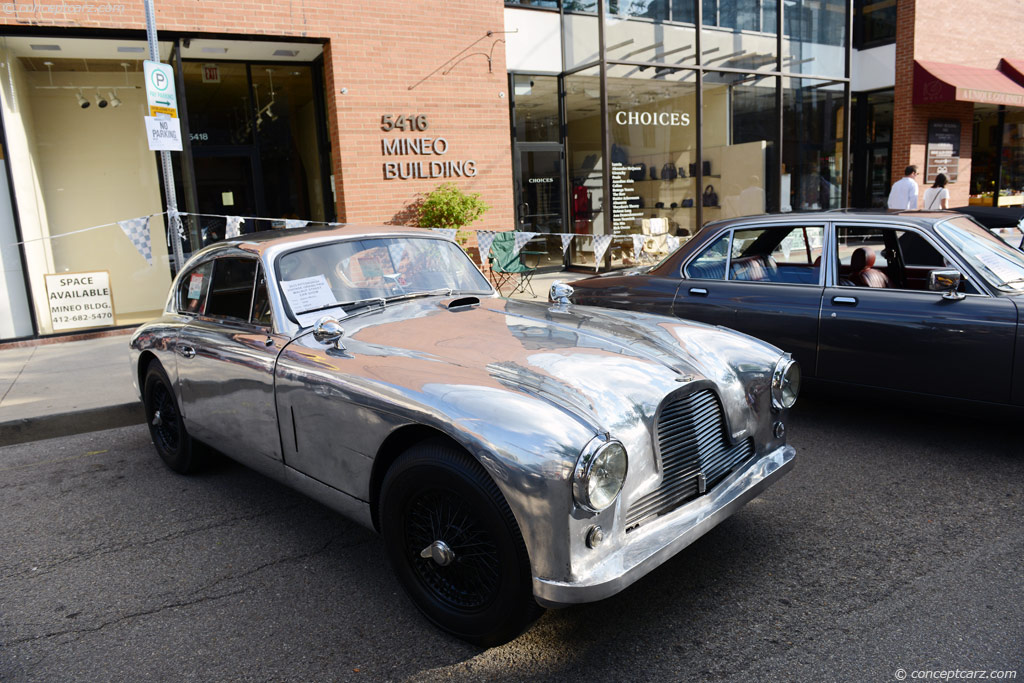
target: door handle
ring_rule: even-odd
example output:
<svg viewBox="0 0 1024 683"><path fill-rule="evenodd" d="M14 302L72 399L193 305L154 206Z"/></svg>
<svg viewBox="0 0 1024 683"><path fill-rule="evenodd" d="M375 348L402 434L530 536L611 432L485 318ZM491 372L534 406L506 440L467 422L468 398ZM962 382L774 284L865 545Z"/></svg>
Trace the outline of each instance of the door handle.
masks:
<svg viewBox="0 0 1024 683"><path fill-rule="evenodd" d="M524 224L527 222L527 218L529 214L530 208L529 204L527 202L523 202L518 206L519 218L520 222Z"/></svg>
<svg viewBox="0 0 1024 683"><path fill-rule="evenodd" d="M840 296L832 297L832 303L837 305L841 305L856 306L858 302L855 297Z"/></svg>
<svg viewBox="0 0 1024 683"><path fill-rule="evenodd" d="M689 294L695 296L708 296L708 290L704 288L698 288L694 287L689 289Z"/></svg>
<svg viewBox="0 0 1024 683"><path fill-rule="evenodd" d="M183 357L187 359L193 358L196 354L194 347L180 344L176 346L177 353Z"/></svg>

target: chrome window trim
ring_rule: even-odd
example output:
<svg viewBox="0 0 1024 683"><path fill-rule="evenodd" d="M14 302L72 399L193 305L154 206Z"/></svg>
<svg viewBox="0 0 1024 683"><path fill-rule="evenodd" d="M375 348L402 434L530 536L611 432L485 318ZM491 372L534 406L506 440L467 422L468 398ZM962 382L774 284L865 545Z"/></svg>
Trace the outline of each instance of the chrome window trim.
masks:
<svg viewBox="0 0 1024 683"><path fill-rule="evenodd" d="M251 321L252 315L252 308L256 281L258 280L259 270L261 266L260 259L253 255L247 254L225 253L227 254L215 255L212 259L204 260L204 264L212 261L214 270L211 273L211 279L210 286L207 290L207 298L212 287L217 261L230 259L249 260L255 261L257 266L252 283L250 287L250 295L248 316L244 319L231 316L209 315L204 312L202 315L196 315L195 317L210 321L238 323L252 326L258 329L267 329L263 325L253 325Z"/></svg>

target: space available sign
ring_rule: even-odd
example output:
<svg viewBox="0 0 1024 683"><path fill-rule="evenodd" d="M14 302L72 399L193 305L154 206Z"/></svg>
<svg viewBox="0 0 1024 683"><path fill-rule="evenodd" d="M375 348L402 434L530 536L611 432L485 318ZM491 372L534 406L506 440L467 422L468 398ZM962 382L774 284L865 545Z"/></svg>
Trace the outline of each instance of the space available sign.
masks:
<svg viewBox="0 0 1024 683"><path fill-rule="evenodd" d="M108 271L103 271L91 272L48 274L44 275L52 328L54 332L86 328L114 325L114 311Z"/></svg>

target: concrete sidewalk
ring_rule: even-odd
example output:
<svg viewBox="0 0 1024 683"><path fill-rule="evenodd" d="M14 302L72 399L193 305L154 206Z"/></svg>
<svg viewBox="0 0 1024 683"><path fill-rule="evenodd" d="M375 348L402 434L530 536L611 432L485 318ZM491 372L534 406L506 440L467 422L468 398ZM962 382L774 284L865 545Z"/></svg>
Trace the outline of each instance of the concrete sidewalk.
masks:
<svg viewBox="0 0 1024 683"><path fill-rule="evenodd" d="M129 329L114 335L75 341L60 342L49 340L33 345L0 345L0 446L143 423L145 414L132 386L128 357ZM557 272L538 274L533 281L536 299L528 294L517 294L512 298L545 302L550 285L556 280L569 281L588 276L580 273Z"/></svg>

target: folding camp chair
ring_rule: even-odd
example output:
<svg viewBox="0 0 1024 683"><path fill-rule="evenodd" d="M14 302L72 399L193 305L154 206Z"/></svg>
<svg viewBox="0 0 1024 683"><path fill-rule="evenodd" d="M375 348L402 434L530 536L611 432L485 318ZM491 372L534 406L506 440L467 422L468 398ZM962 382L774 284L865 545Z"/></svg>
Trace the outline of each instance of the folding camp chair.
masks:
<svg viewBox="0 0 1024 683"><path fill-rule="evenodd" d="M532 287L531 281L537 269L526 266L520 255L514 252L515 242L515 231L498 232L491 245L491 249L488 258L492 278L497 289L501 292L505 285L510 283L514 286L508 296L529 290L533 298L537 296Z"/></svg>

